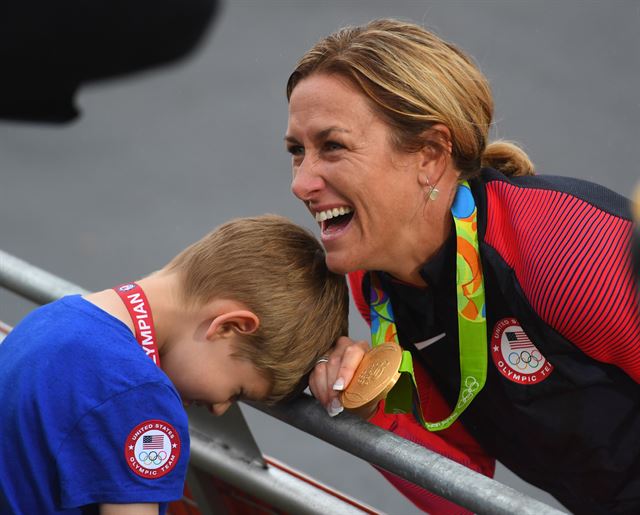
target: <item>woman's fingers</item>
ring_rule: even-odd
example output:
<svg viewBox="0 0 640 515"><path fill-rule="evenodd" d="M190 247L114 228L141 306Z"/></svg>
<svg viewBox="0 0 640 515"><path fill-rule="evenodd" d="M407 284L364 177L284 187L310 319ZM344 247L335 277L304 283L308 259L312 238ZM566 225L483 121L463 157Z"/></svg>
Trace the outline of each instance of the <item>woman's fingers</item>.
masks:
<svg viewBox="0 0 640 515"><path fill-rule="evenodd" d="M309 376L309 386L311 391L314 396L323 406L327 406L330 401L329 396L330 387L329 386L327 376L327 362L322 363L318 363Z"/></svg>
<svg viewBox="0 0 640 515"><path fill-rule="evenodd" d="M332 389L336 391L344 390L350 383L356 370L369 348L368 342L362 341L354 341L350 340L349 344L345 348L335 374L335 379L332 385Z"/></svg>
<svg viewBox="0 0 640 515"><path fill-rule="evenodd" d="M340 337L336 343L335 350L329 357L329 362L327 363L326 376L327 399L323 404L326 408L330 416L335 416L344 410L339 398L341 391L345 389L351 381L358 366L362 360L364 355L369 349L368 343L364 341L354 341L347 337Z"/></svg>
<svg viewBox="0 0 640 515"><path fill-rule="evenodd" d="M324 407L329 411L329 407L333 393L333 384L335 383L340 364L345 351L349 346L352 341L348 338L344 337L340 337L327 357L329 361L317 363L309 378L309 386L313 394Z"/></svg>
<svg viewBox="0 0 640 515"><path fill-rule="evenodd" d="M327 410L331 416L335 416L343 410L339 399L340 391L346 387L353 377L354 373L369 347L366 341L354 341L347 337L340 337L328 357L328 361L317 363L309 378L309 386L312 393Z"/></svg>

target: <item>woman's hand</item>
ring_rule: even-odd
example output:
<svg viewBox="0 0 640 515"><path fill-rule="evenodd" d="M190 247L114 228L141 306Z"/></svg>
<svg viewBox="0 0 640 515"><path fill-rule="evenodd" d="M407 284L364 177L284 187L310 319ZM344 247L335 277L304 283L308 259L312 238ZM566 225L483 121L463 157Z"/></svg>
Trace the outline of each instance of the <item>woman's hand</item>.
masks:
<svg viewBox="0 0 640 515"><path fill-rule="evenodd" d="M369 348L369 344L364 340L356 341L344 336L338 339L326 362L320 362L316 365L309 378L309 386L314 396L327 410L330 416L335 416L344 410L339 398L340 393L350 383L357 368Z"/></svg>

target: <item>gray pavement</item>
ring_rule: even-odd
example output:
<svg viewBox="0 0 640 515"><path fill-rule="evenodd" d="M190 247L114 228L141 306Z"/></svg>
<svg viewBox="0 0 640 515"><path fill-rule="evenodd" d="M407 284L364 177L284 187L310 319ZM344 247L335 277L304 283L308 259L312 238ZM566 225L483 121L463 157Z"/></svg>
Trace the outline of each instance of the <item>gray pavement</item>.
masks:
<svg viewBox="0 0 640 515"><path fill-rule="evenodd" d="M176 252L228 218L270 212L280 213L315 230L315 223L289 191L290 165L282 140L286 124L285 81L297 58L319 38L340 27L390 15L424 24L471 53L492 82L496 104L495 136L521 141L541 173L582 177L629 196L640 176L637 161L640 132L640 2L617 0L606 2L584 1L319 1L237 0L227 2L212 33L192 59L171 68L85 88L80 96L83 118L70 126L38 126L0 122L0 248L89 289L100 289L140 276L165 264ZM263 451L392 514L418 513L368 465L252 409L242 407ZM11 294L0 291L0 319L15 325L33 306ZM530 488L501 467L496 478L552 503L549 496ZM367 329L354 313L351 334L367 339Z"/></svg>

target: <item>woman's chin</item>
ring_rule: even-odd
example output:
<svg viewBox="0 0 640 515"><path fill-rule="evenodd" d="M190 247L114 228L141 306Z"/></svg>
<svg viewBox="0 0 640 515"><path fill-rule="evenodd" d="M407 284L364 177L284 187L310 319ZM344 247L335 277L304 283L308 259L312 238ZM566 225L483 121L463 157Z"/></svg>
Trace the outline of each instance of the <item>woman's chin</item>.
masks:
<svg viewBox="0 0 640 515"><path fill-rule="evenodd" d="M339 252L335 252L328 251L326 255L326 264L329 270L334 273L343 275L354 271L363 269L365 268L364 264L360 264L359 260L356 260Z"/></svg>

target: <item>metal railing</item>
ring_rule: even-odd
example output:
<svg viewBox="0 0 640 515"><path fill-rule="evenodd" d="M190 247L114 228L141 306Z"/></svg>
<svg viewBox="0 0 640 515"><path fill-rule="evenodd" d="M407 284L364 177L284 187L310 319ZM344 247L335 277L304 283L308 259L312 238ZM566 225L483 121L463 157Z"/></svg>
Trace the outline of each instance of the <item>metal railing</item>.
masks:
<svg viewBox="0 0 640 515"><path fill-rule="evenodd" d="M377 466L479 514L557 515L563 513L556 509L440 455L362 420L346 412L335 418L328 418L322 407L312 398L305 396L286 405L267 407L251 402L253 407L365 460ZM218 445L212 435L197 431L191 431L191 460L203 470L216 474L240 488L250 488L255 495L268 500L280 508L298 513L362 513L344 506L331 506L325 503L336 502L317 492L304 491L305 486L278 475L271 467L270 474L265 474L265 467L260 464L252 464L235 456L223 445ZM86 293L82 288L0 250L0 285L36 303L47 303L67 294Z"/></svg>

